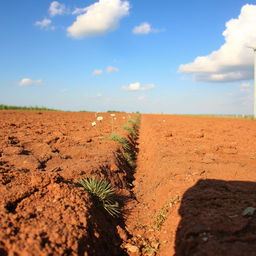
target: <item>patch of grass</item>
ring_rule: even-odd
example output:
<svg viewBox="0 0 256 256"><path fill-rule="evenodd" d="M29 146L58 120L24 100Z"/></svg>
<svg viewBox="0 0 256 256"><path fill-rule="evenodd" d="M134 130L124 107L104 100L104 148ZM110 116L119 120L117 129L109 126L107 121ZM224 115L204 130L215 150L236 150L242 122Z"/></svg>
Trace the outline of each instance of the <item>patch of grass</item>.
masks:
<svg viewBox="0 0 256 256"><path fill-rule="evenodd" d="M136 132L138 130L141 117L141 115L140 114L136 114L135 118L133 119L130 118L128 121L128 123L131 123L133 127L133 128Z"/></svg>
<svg viewBox="0 0 256 256"><path fill-rule="evenodd" d="M133 127L127 125L122 128L127 131L131 134L132 137L136 137L137 134L136 131Z"/></svg>
<svg viewBox="0 0 256 256"><path fill-rule="evenodd" d="M59 110L47 108L46 107L30 106L31 107L25 106L16 106L8 105L0 104L0 110L29 110L44 111L59 111Z"/></svg>
<svg viewBox="0 0 256 256"><path fill-rule="evenodd" d="M109 139L117 142L120 143L125 151L129 151L130 150L130 146L128 140L120 135L115 133L112 133L109 137Z"/></svg>
<svg viewBox="0 0 256 256"><path fill-rule="evenodd" d="M124 111L118 111L112 110L108 110L107 113L127 113Z"/></svg>
<svg viewBox="0 0 256 256"><path fill-rule="evenodd" d="M155 248L149 245L147 247L143 248L142 253L143 251L143 254L147 253L148 256L152 256L156 254L158 250L158 248Z"/></svg>
<svg viewBox="0 0 256 256"><path fill-rule="evenodd" d="M130 119L129 118L128 123L132 124L135 129L137 126L136 120L132 119Z"/></svg>
<svg viewBox="0 0 256 256"><path fill-rule="evenodd" d="M124 152L123 155L127 162L132 168L133 166L134 168L135 164L134 160L131 154L126 152Z"/></svg>
<svg viewBox="0 0 256 256"><path fill-rule="evenodd" d="M147 239L143 238L142 237L142 241L141 241L143 245L142 251L143 255L148 256L152 256L156 255L156 254L158 251L160 247L160 242L157 240L151 240L151 241Z"/></svg>
<svg viewBox="0 0 256 256"><path fill-rule="evenodd" d="M160 209L159 213L155 215L155 219L156 218L154 225L155 223L155 228L156 230L160 230L166 219L167 219L167 215L171 206L176 202L179 201L180 198L177 194L177 196L173 198L169 201Z"/></svg>
<svg viewBox="0 0 256 256"><path fill-rule="evenodd" d="M205 117L222 118L232 118L249 119L253 120L255 119L253 115L228 115L222 114L224 115L219 114L221 115L215 114L217 115L211 114L171 114L174 115L179 116L183 116L200 117Z"/></svg>
<svg viewBox="0 0 256 256"><path fill-rule="evenodd" d="M115 217L119 215L120 213L119 204L115 199L115 192L110 183L104 179L99 180L95 178L83 178L79 183L92 197L94 202L96 203L96 206L99 206L105 209L111 216Z"/></svg>

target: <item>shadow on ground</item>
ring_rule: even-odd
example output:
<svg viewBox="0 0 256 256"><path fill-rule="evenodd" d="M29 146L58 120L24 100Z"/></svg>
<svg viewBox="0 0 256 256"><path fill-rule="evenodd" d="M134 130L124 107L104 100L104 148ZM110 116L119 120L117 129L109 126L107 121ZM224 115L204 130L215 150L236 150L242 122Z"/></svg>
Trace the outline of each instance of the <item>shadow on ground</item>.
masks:
<svg viewBox="0 0 256 256"><path fill-rule="evenodd" d="M183 196L179 212L181 219L176 233L175 250L175 256L227 256L251 256L256 255L256 211L254 212L256 205L256 183L252 182L238 181L228 181L207 179L205 180L199 180L194 186L187 190Z"/></svg>
<svg viewBox="0 0 256 256"><path fill-rule="evenodd" d="M106 212L101 211L95 207L90 208L90 217L88 221L87 233L83 240L80 241L78 255L83 256L83 255L94 256L110 255L117 256L124 256L128 255L125 250L120 247L123 241L120 236L118 231L118 227L124 227L124 223L122 218L115 219L110 216L107 216Z"/></svg>

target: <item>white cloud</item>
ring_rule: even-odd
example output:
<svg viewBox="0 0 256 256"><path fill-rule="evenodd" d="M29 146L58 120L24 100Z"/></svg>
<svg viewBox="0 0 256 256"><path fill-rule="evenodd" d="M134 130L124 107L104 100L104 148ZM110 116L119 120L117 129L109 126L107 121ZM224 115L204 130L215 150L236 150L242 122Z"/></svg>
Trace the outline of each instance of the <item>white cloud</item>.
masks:
<svg viewBox="0 0 256 256"><path fill-rule="evenodd" d="M86 8L75 8L75 10L71 13L74 15L76 15L86 12Z"/></svg>
<svg viewBox="0 0 256 256"><path fill-rule="evenodd" d="M50 16L62 15L66 13L66 9L65 5L58 2L58 1L54 1L50 4L49 11Z"/></svg>
<svg viewBox="0 0 256 256"><path fill-rule="evenodd" d="M38 21L34 23L36 24L33 25L40 27L42 29L49 29L50 27L50 25L52 22L50 19L46 18L45 17L42 21Z"/></svg>
<svg viewBox="0 0 256 256"><path fill-rule="evenodd" d="M24 78L20 80L17 84L19 86L37 86L42 84L44 82L41 80L33 80L29 78Z"/></svg>
<svg viewBox="0 0 256 256"><path fill-rule="evenodd" d="M256 44L256 35L255 31L256 23L256 5L251 5L247 4L242 7L241 12L238 18L229 20L226 24L226 29L222 34L225 39L225 43L217 50L206 56L197 57L192 63L184 64L180 65L178 72L192 74L195 80L199 81L218 82L227 82L252 79L253 75L253 52L247 46Z"/></svg>
<svg viewBox="0 0 256 256"><path fill-rule="evenodd" d="M101 75L105 73L112 73L117 72L120 70L116 67L112 66L107 66L105 70L99 69L95 69L92 73L92 75L97 76L97 75Z"/></svg>
<svg viewBox="0 0 256 256"><path fill-rule="evenodd" d="M149 84L143 87L140 86L142 85L138 82L134 82L136 83L132 83L127 86L124 86L123 85L122 90L127 91L145 91L150 90L156 87L155 86L154 84Z"/></svg>
<svg viewBox="0 0 256 256"><path fill-rule="evenodd" d="M106 69L106 72L109 73L117 72L120 70L116 67L112 66L108 66Z"/></svg>
<svg viewBox="0 0 256 256"><path fill-rule="evenodd" d="M152 28L150 24L146 22L142 23L139 25L135 27L134 27L132 32L135 34L147 34L155 32L157 32L157 30Z"/></svg>
<svg viewBox="0 0 256 256"><path fill-rule="evenodd" d="M88 36L92 36L101 35L113 30L114 30L118 27L120 19L129 14L129 10L130 6L128 1L116 0L99 0L99 1L89 6L84 9L85 13L81 14L82 15L77 16L76 20L71 26L67 28L68 35L77 39L82 38ZM77 13L82 10L83 13L82 9L77 9Z"/></svg>
<svg viewBox="0 0 256 256"><path fill-rule="evenodd" d="M103 74L103 70L97 69L93 71L92 74L94 76L102 75Z"/></svg>

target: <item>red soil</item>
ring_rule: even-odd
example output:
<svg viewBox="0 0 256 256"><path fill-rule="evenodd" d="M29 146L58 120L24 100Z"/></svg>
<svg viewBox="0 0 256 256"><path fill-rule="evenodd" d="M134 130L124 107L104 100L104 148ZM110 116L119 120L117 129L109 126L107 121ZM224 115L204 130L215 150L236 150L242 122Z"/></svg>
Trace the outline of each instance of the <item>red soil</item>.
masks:
<svg viewBox="0 0 256 256"><path fill-rule="evenodd" d="M239 119L155 115L142 115L139 142L140 146L135 177L135 186L134 191L138 202L129 205L131 213L126 222L127 230L134 235L130 243L138 247L141 252L130 255L152 255L167 256L174 255L178 256L205 255L256 255L256 212L250 216L242 216L242 212L248 207L256 207L256 122L251 120Z"/></svg>
<svg viewBox="0 0 256 256"><path fill-rule="evenodd" d="M77 186L77 182L83 177L95 176L104 178L110 181L120 194L125 194L127 190L125 179L125 173L120 172L113 153L121 146L117 143L103 138L102 136L108 136L112 131L111 118L109 114L103 114L104 120L94 128L91 124L95 119L95 113L82 113L1 111L0 138L0 255L105 255L118 255L120 251L119 246L121 241L116 232L116 226L111 218L101 211L93 208L92 202L83 188ZM124 133L121 127L127 122L127 115L119 114L113 128L115 132ZM113 248L112 242L116 244L116 248Z"/></svg>
<svg viewBox="0 0 256 256"><path fill-rule="evenodd" d="M256 255L256 222L254 208L243 217L242 213L248 207L256 207L256 121L239 119L192 117L163 115L142 115L141 125L139 133L139 151L136 172L128 168L117 153L120 148L120 144L101 138L110 134L112 130L109 114L103 114L104 120L101 124L101 130L97 130L90 123L96 119L94 113L35 112L1 111L0 140L0 255L97 255L101 256L128 255L188 256L195 255ZM83 188L77 186L77 182L83 177L96 176L110 181L120 197L130 201L124 201L124 210L123 218L113 218L95 206ZM121 128L126 123L127 115L118 114L115 123L116 132L127 135ZM129 187L132 180L134 188Z"/></svg>

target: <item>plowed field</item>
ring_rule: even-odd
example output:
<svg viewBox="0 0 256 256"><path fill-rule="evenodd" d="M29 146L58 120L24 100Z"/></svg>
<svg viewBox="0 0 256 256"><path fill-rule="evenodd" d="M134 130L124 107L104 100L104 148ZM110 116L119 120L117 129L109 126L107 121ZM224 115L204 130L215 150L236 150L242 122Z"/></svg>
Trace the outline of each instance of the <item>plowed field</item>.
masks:
<svg viewBox="0 0 256 256"><path fill-rule="evenodd" d="M139 144L140 151L138 156L137 167L135 175L134 190L138 202L130 206L133 210L126 222L128 231L133 232L133 238L144 251L144 255L158 255L165 256L174 255L178 256L205 255L217 256L224 255L256 255L256 212L251 212L242 216L243 211L248 207L256 207L256 121L241 119L154 115L143 115L141 122Z"/></svg>
<svg viewBox="0 0 256 256"><path fill-rule="evenodd" d="M116 232L116 224L114 220L100 211L93 212L92 203L84 189L77 186L77 182L83 177L95 176L104 178L111 182L121 195L126 193L127 175L120 170L114 154L120 146L118 143L104 138L110 135L112 131L125 134L121 128L127 121L127 115L117 115L115 120L111 118L109 114L103 114L103 121L93 128L91 124L96 118L94 113L35 112L17 111L0 111L0 138L0 255L94 255L120 255L120 239Z"/></svg>
<svg viewBox="0 0 256 256"><path fill-rule="evenodd" d="M104 119L93 128L91 124L96 118L94 113L19 111L0 111L0 138L0 255L55 255L100 255L105 256L134 255L183 256L199 255L256 255L256 122L252 120L238 119L159 115L142 115L139 133L138 145L134 142L134 150L138 149L136 168L132 169L120 157L120 144L105 138L113 131L127 137L128 133L121 128L128 120L128 114L117 114L114 122L108 113L102 114ZM93 201L84 189L76 184L81 178L95 176L108 180L116 190L122 210L121 216L114 218L94 205Z"/></svg>

